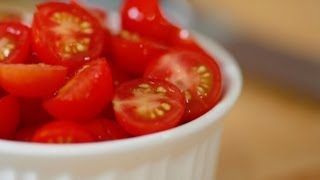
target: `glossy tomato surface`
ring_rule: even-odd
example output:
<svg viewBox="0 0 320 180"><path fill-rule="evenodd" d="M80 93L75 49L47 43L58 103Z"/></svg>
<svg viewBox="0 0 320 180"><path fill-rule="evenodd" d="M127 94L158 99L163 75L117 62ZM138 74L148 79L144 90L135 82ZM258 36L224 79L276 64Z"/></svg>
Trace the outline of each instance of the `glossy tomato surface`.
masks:
<svg viewBox="0 0 320 180"><path fill-rule="evenodd" d="M185 121L189 121L194 119L198 117L206 112L210 109L217 103L220 98L222 89L221 80L221 75L220 70L218 64L214 60L200 54L188 51L173 51L151 62L147 68L145 72L145 78L165 80L170 82L174 84L182 91L185 96L186 102L187 104L186 113L184 117Z"/></svg>
<svg viewBox="0 0 320 180"><path fill-rule="evenodd" d="M33 142L42 143L64 144L77 143L84 143L93 142L94 140L91 134L83 127L77 123L73 121L65 120L56 120L52 122L45 125L36 131L33 136L32 140Z"/></svg>
<svg viewBox="0 0 320 180"><path fill-rule="evenodd" d="M137 79L129 81L122 84L118 87L113 100L114 108L117 119L127 132L134 135L141 135L153 133L172 128L178 125L180 122L185 109L185 103L184 96L177 87L165 81L142 79Z"/></svg>
<svg viewBox="0 0 320 180"><path fill-rule="evenodd" d="M121 31L119 35L112 37L112 48L111 53L114 63L124 70L129 74L136 76L142 76L146 67L151 60L154 59L168 51L168 47L167 47L149 39L144 38L135 33L132 33L128 31Z"/></svg>
<svg viewBox="0 0 320 180"><path fill-rule="evenodd" d="M109 66L106 59L102 58L90 62L82 67L58 92L55 97L47 100L44 104L45 109L52 115L58 118L64 118L76 120L80 120L93 118L102 111L105 106L110 103L112 98L113 92L113 87L111 74Z"/></svg>
<svg viewBox="0 0 320 180"><path fill-rule="evenodd" d="M66 79L67 69L62 66L58 66L42 64L0 64L0 84L3 88L3 89L12 94L16 96L27 97L46 97L51 96L65 83Z"/></svg>
<svg viewBox="0 0 320 180"><path fill-rule="evenodd" d="M168 21L164 16L161 10L158 0L125 0L122 7L121 12L121 16L122 28L129 31L138 33L144 36L161 41L167 40L169 35L177 28Z"/></svg>
<svg viewBox="0 0 320 180"><path fill-rule="evenodd" d="M0 99L0 139L6 139L11 138L14 134L17 128L19 123L20 113L20 109L18 101L16 97L9 95L8 95L1 98Z"/></svg>
<svg viewBox="0 0 320 180"><path fill-rule="evenodd" d="M21 63L25 61L28 55L30 49L31 41L31 35L30 28L18 22L0 22L0 63Z"/></svg>
<svg viewBox="0 0 320 180"><path fill-rule="evenodd" d="M48 3L41 4L37 6L37 10L34 16L32 28L33 42L33 48L43 62L51 64L58 64L67 66L72 69L79 67L87 62L100 56L103 50L104 41L104 32L98 20L89 12L80 6L73 4L75 3L68 4L60 2L46 2Z"/></svg>

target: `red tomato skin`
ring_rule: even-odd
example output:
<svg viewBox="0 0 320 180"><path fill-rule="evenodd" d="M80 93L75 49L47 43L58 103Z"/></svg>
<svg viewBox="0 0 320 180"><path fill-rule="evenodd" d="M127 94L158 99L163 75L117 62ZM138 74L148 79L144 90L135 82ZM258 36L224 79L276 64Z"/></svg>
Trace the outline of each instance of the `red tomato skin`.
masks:
<svg viewBox="0 0 320 180"><path fill-rule="evenodd" d="M108 141L112 140L125 139L130 137L130 136L115 120L105 119L95 119L95 120L88 122L85 126L88 130L93 136L95 140L95 141L99 142L100 141Z"/></svg>
<svg viewBox="0 0 320 180"><path fill-rule="evenodd" d="M76 71L80 67L89 61L100 57L103 51L104 45L104 31L102 27L96 18L92 16L92 14L85 9L80 6L78 6L73 3L69 4L58 2L47 2L37 6L37 11L34 16L32 27L32 42L34 51L38 54L39 58L44 62L50 64L58 65L62 65L68 67L71 72ZM90 41L88 50L84 52L77 55L73 55L69 58L61 57L62 52L55 46L55 43L64 38L69 38L69 36L58 35L50 29L56 25L49 17L55 12L65 12L70 13L74 15L84 21L90 22L92 26L93 31L90 36L85 36L81 34L73 34L75 38L86 37L90 37Z"/></svg>
<svg viewBox="0 0 320 180"><path fill-rule="evenodd" d="M180 51L173 51L151 62L146 69L144 76L146 78L155 79L166 80L176 85L185 95L185 91L189 92L191 96L190 101L186 96L186 101L187 105L185 114L183 118L184 122L188 122L202 115L216 105L220 99L222 92L222 79L219 65L216 62L213 58L209 58L201 54L190 51ZM207 95L199 95L196 88L202 83L199 80L199 84L193 84L192 87L184 87L187 82L193 82L192 79L201 77L192 69L204 65L209 73L211 74L211 78L208 82L206 79L205 83L209 83ZM182 72L186 72L183 77L179 76ZM163 65L164 61L171 62ZM201 87L205 88L207 86L203 86ZM169 67L175 67L172 69Z"/></svg>
<svg viewBox="0 0 320 180"><path fill-rule="evenodd" d="M127 31L123 31L118 35L112 37L112 44L111 53L113 61L122 69L126 71L129 75L140 77L142 76L146 67L150 60L154 59L168 51L168 48L165 46L148 39L142 37L136 34Z"/></svg>
<svg viewBox="0 0 320 180"><path fill-rule="evenodd" d="M10 39L15 42L14 48L12 52L8 57L3 60L0 59L0 62L5 63L22 63L26 61L27 57L29 54L31 42L31 33L30 28L16 21L9 21L5 22L0 22L0 41L2 37L5 37Z"/></svg>
<svg viewBox="0 0 320 180"><path fill-rule="evenodd" d="M59 120L56 120L45 125L36 131L34 135L33 134L32 142L43 143L67 144L74 143L84 143L93 142L94 140L92 136L84 127L73 121L64 119Z"/></svg>
<svg viewBox="0 0 320 180"><path fill-rule="evenodd" d="M131 134L136 136L149 134L166 130L177 126L181 122L181 118L184 113L185 109L185 101L183 95L177 87L167 82L159 80L143 79L136 79L129 81L122 84L117 88L113 101L115 113L117 120L122 127ZM164 103L169 104L170 110L166 111L162 116L155 117L154 119L145 114L139 115L135 109L137 108L135 104L126 104L127 99L130 103L132 97L134 97L134 89L142 84L148 84L153 87L162 87L166 89L166 93L165 97L161 97L156 103ZM147 107L149 102L144 102L142 105ZM121 100L125 102L124 104L121 104ZM155 89L150 91L156 91Z"/></svg>
<svg viewBox="0 0 320 180"><path fill-rule="evenodd" d="M60 66L54 66L42 64L0 64L0 83L4 90L16 96L23 97L38 97L42 98L46 97L51 96L65 83L67 71L66 67Z"/></svg>
<svg viewBox="0 0 320 180"><path fill-rule="evenodd" d="M123 29L138 33L144 36L158 40L162 41L168 38L168 36L176 27L171 24L163 15L160 8L158 0L125 0L122 7L121 12L121 20Z"/></svg>
<svg viewBox="0 0 320 180"><path fill-rule="evenodd" d="M102 111L107 104L110 103L113 95L113 89L111 73L110 68L108 64L106 59L101 58L96 60L92 61L85 65L68 81L66 85L61 88L57 93L55 97L49 99L44 102L44 108L52 115L57 118L64 118L76 120L85 120L93 118L102 112Z"/></svg>
<svg viewBox="0 0 320 180"><path fill-rule="evenodd" d="M7 96L1 98L0 101L0 139L7 139L12 138L18 126L20 119L20 109L19 104L17 98L11 95L7 95Z"/></svg>

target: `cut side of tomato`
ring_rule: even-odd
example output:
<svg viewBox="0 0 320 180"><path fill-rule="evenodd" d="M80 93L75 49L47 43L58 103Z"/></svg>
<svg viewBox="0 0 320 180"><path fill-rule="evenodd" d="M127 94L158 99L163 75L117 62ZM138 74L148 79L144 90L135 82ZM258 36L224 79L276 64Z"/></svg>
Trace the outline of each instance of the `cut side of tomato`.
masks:
<svg viewBox="0 0 320 180"><path fill-rule="evenodd" d="M36 131L32 139L33 142L42 143L62 144L79 143L84 143L93 142L94 140L91 134L83 127L77 123L73 121L63 120L57 120L52 122L45 125Z"/></svg>
<svg viewBox="0 0 320 180"><path fill-rule="evenodd" d="M0 64L0 83L4 90L16 96L27 97L44 97L51 96L65 83L67 71L66 67L60 66L55 66L43 64Z"/></svg>
<svg viewBox="0 0 320 180"><path fill-rule="evenodd" d="M18 126L20 118L20 109L19 104L17 98L11 95L7 95L7 96L1 98L0 101L0 139L5 139L12 138Z"/></svg>
<svg viewBox="0 0 320 180"><path fill-rule="evenodd" d="M116 121L107 119L98 119L91 121L88 123L84 125L93 136L96 142L97 141L106 141L122 139L129 138L130 136Z"/></svg>
<svg viewBox="0 0 320 180"><path fill-rule="evenodd" d="M221 75L220 70L218 64L214 60L202 55L193 52L185 51L175 51L167 54L158 59L155 60L150 63L145 72L145 78L166 80L177 86L182 92L185 96L186 101L187 105L186 112L184 117L184 121L189 121L194 119L198 117L206 112L210 109L217 103L220 98L222 90L221 79Z"/></svg>
<svg viewBox="0 0 320 180"><path fill-rule="evenodd" d="M166 19L161 11L160 5L158 0L125 0L122 7L121 12L121 16L122 28L129 31L138 33L149 38L155 39L161 41L167 40L169 35L177 28L173 25Z"/></svg>
<svg viewBox="0 0 320 180"><path fill-rule="evenodd" d="M111 73L109 66L106 59L102 58L90 62L82 67L75 75L75 76L68 81L66 85L61 88L57 93L56 96L44 102L44 106L47 111L52 115L57 118L64 118L76 120L81 120L93 118L102 111L105 106L110 103L113 95L113 89Z"/></svg>
<svg viewBox="0 0 320 180"><path fill-rule="evenodd" d="M30 28L27 27L18 22L0 22L0 63L21 63L25 61L29 53L31 42L31 37Z"/></svg>
<svg viewBox="0 0 320 180"><path fill-rule="evenodd" d="M104 31L97 19L88 11L73 3L69 4L58 2L49 2L37 6L37 12L35 13L32 27L33 41L33 48L43 62L51 64L57 64L66 66L72 69L76 69L87 62L98 57L102 54L104 43Z"/></svg>
<svg viewBox="0 0 320 180"><path fill-rule="evenodd" d="M146 67L150 60L158 57L168 51L168 48L165 46L148 39L142 37L137 34L126 31L121 31L119 35L112 37L112 48L111 53L113 61L122 69L126 71L129 74L135 76L142 76Z"/></svg>
<svg viewBox="0 0 320 180"><path fill-rule="evenodd" d="M117 89L113 101L116 117L121 126L128 132L133 135L143 135L161 131L172 128L179 124L185 109L185 103L184 96L177 87L165 81L144 79L136 79L134 80L128 81L120 85Z"/></svg>

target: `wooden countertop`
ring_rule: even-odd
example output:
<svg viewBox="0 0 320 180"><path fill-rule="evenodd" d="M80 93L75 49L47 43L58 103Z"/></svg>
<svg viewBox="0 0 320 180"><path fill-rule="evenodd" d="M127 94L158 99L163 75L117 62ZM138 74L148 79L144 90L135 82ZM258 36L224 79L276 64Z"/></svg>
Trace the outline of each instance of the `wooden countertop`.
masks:
<svg viewBox="0 0 320 180"><path fill-rule="evenodd" d="M226 118L225 122L217 180L316 180L320 179L320 102L315 102L312 98L306 97L302 94L292 92L288 89L277 87L271 83L266 82L260 79L254 79L252 75L247 74L244 78L244 86L242 94L236 106Z"/></svg>

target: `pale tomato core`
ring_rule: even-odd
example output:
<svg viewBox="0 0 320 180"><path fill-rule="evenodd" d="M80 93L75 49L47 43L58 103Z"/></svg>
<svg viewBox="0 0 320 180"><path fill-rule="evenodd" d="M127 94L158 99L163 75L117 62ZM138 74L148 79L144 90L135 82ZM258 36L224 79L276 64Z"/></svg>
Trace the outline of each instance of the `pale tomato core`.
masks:
<svg viewBox="0 0 320 180"><path fill-rule="evenodd" d="M56 43L56 46L61 50L59 54L62 58L71 58L72 56L73 55L83 53L88 51L91 39L90 37L93 33L93 28L91 23L87 21L84 21L80 18L70 13L66 12L57 12L53 13L50 19L55 23L58 24L51 29L57 36L63 37L63 39L62 39Z"/></svg>
<svg viewBox="0 0 320 180"><path fill-rule="evenodd" d="M15 42L6 37L1 37L0 40L0 61L3 61L10 56L10 55L15 48L16 46Z"/></svg>

